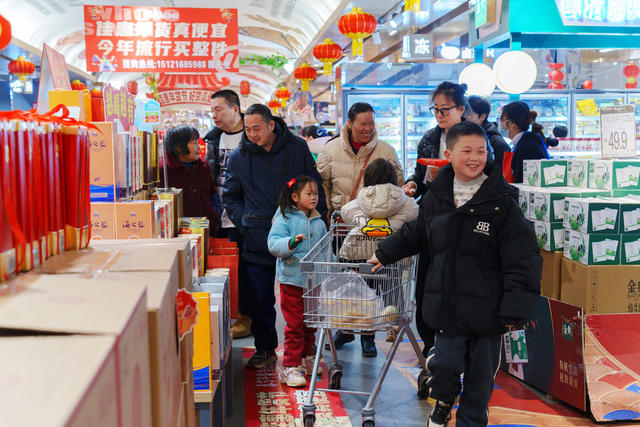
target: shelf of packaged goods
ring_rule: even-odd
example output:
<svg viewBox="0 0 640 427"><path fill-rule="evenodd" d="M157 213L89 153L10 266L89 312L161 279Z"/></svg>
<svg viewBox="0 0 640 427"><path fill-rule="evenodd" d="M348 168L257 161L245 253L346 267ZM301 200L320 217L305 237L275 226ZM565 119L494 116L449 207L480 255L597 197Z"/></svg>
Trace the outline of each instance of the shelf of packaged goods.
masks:
<svg viewBox="0 0 640 427"><path fill-rule="evenodd" d="M594 116L590 116L576 115L576 120L581 121L588 121L599 120L599 115Z"/></svg>
<svg viewBox="0 0 640 427"><path fill-rule="evenodd" d="M563 121L568 122L568 118L567 117L559 116L538 116L536 119L536 121L540 122L545 121Z"/></svg>
<svg viewBox="0 0 640 427"><path fill-rule="evenodd" d="M596 158L601 158L601 151L555 151L549 150L549 154L554 157L558 157L562 156L567 157L580 157L587 158L585 157ZM640 155L640 151L638 151L637 154Z"/></svg>
<svg viewBox="0 0 640 427"><path fill-rule="evenodd" d="M407 117L407 121L410 122L424 122L434 120L434 118L432 117Z"/></svg>

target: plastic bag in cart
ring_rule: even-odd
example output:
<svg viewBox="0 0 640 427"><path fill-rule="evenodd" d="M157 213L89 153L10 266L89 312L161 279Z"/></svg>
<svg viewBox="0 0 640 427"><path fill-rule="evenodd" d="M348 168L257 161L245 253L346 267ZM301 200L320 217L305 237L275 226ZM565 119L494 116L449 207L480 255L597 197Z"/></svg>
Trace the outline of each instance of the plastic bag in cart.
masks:
<svg viewBox="0 0 640 427"><path fill-rule="evenodd" d="M375 290L369 287L361 275L350 272L342 274L331 275L321 283L320 300L320 311L325 315L328 322L333 324L335 328L353 329L366 328L376 323L377 318L383 310L383 302L381 296L377 295Z"/></svg>

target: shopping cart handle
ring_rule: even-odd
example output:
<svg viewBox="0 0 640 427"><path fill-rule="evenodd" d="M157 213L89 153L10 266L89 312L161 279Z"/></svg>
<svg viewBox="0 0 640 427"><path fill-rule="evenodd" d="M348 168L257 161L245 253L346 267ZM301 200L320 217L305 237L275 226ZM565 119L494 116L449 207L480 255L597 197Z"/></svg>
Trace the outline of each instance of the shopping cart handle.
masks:
<svg viewBox="0 0 640 427"><path fill-rule="evenodd" d="M359 273L364 274L372 274L372 271L374 267L374 264L368 263L361 263L360 265L359 263L358 269Z"/></svg>
<svg viewBox="0 0 640 427"><path fill-rule="evenodd" d="M313 272L314 270L314 263L311 261L302 261L301 260L300 265L301 272Z"/></svg>

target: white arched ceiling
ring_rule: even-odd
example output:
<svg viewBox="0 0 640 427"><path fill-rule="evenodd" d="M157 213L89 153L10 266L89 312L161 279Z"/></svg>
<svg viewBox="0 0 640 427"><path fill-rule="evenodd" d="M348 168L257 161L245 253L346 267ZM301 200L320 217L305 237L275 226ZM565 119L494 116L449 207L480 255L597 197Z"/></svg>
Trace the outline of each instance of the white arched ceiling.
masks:
<svg viewBox="0 0 640 427"><path fill-rule="evenodd" d="M240 56L253 55L284 55L292 63L303 52L335 10L345 2L338 0L245 0L238 2ZM84 54L83 21L83 4L101 4L100 0L86 0L82 2L75 0L0 0L0 12L12 25L12 36L39 49L45 42L65 55L68 63L82 70L86 70ZM251 65L240 67L240 73L225 73L218 77L228 77L231 81L229 88L239 91L240 80L249 80L252 88L252 98L264 101L283 76L267 67ZM136 6L215 8L228 8L232 2L224 0L110 0L108 5ZM145 91L141 74L127 73L101 73L96 76L98 81L120 86L132 79L139 81L139 92Z"/></svg>

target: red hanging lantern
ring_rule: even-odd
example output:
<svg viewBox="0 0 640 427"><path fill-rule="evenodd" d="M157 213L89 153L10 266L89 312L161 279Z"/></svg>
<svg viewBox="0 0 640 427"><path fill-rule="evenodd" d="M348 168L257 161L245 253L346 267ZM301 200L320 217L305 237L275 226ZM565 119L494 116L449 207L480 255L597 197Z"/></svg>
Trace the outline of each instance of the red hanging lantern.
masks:
<svg viewBox="0 0 640 427"><path fill-rule="evenodd" d="M550 81L548 88L551 89L563 89L564 85L561 83L564 78L564 74L560 71L565 64L559 63L548 63L551 70L548 74Z"/></svg>
<svg viewBox="0 0 640 427"><path fill-rule="evenodd" d="M273 99L269 101L268 106L272 111L273 115L275 115L277 114L277 110L281 107L281 102L275 99Z"/></svg>
<svg viewBox="0 0 640 427"><path fill-rule="evenodd" d="M315 46L313 50L313 54L315 58L324 64L323 71L324 75L328 75L331 74L332 64L338 60L342 57L342 48L337 44L333 42L331 38L326 38L322 43Z"/></svg>
<svg viewBox="0 0 640 427"><path fill-rule="evenodd" d="M12 37L11 32L11 26L8 20L0 15L0 50L4 49L10 42Z"/></svg>
<svg viewBox="0 0 640 427"><path fill-rule="evenodd" d="M584 89L589 90L593 88L593 82L590 80L585 80L584 82L583 80L582 87Z"/></svg>
<svg viewBox="0 0 640 427"><path fill-rule="evenodd" d="M86 84L82 83L81 81L76 79L77 80L75 80L71 82L71 86L72 90L83 91L81 90L86 90L87 88Z"/></svg>
<svg viewBox="0 0 640 427"><path fill-rule="evenodd" d="M374 33L377 27L377 21L373 16L367 13L363 12L361 8L355 7L351 11L340 18L338 25L340 32L347 37L352 39L352 54L355 56L359 56L363 55L363 39Z"/></svg>
<svg viewBox="0 0 640 427"><path fill-rule="evenodd" d="M625 85L626 88L637 88L637 78L640 73L640 70L637 65L630 61L623 69L623 74L627 77L627 81Z"/></svg>
<svg viewBox="0 0 640 427"><path fill-rule="evenodd" d="M8 63L8 71L13 75L18 77L18 79L25 83L27 78L28 77L35 72L35 65L30 61L23 56L17 57L19 58Z"/></svg>
<svg viewBox="0 0 640 427"><path fill-rule="evenodd" d="M286 107L286 103L290 98L290 94L289 90L285 87L281 87L283 88L278 89L275 94L276 98L280 100L281 101L281 105L283 108Z"/></svg>
<svg viewBox="0 0 640 427"><path fill-rule="evenodd" d="M309 91L309 82L317 77L317 73L315 69L308 64L304 62L302 65L294 70L294 77L302 82L302 91Z"/></svg>
<svg viewBox="0 0 640 427"><path fill-rule="evenodd" d="M102 98L103 96L102 90L100 88L96 87L90 91L91 98Z"/></svg>
<svg viewBox="0 0 640 427"><path fill-rule="evenodd" d="M138 92L138 84L137 82L132 80L127 83L127 91L131 94L135 96Z"/></svg>
<svg viewBox="0 0 640 427"><path fill-rule="evenodd" d="M246 98L250 93L250 82L246 80L244 80L240 82L240 93L243 98Z"/></svg>

